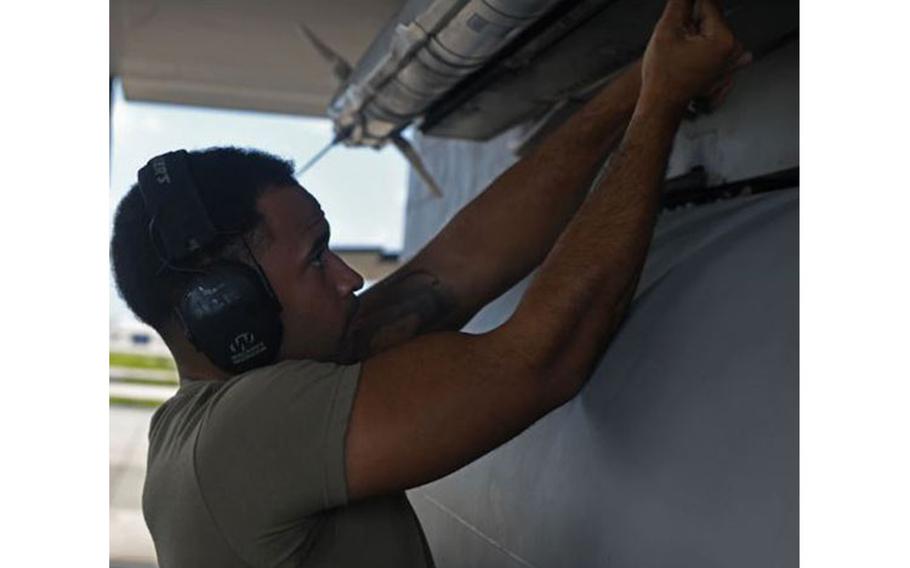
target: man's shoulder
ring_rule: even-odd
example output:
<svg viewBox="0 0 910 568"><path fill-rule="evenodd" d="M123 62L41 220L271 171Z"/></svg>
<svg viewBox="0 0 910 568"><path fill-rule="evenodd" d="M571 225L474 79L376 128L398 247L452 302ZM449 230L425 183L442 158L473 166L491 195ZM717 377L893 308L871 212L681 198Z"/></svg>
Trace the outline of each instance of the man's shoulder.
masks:
<svg viewBox="0 0 910 568"><path fill-rule="evenodd" d="M242 550L260 550L262 534L282 533L289 519L302 520L347 503L346 481L344 475L344 437L359 374L359 365L347 366L311 361L283 361L235 377L219 385L197 387L198 392L190 391L180 400L174 400L175 411L184 415L170 419L177 443L182 450L159 463L173 462L172 471L161 475L175 475L206 503L208 513L215 519L226 539Z"/></svg>
<svg viewBox="0 0 910 568"><path fill-rule="evenodd" d="M155 412L150 423L148 463L150 471L156 465L167 465L166 470L178 462L193 469L226 459L247 461L264 447L276 448L276 438L295 440L301 449L312 445L311 451L323 448L327 437L343 439L351 404L358 384L360 365L343 365L306 360L287 360L237 375L226 381L183 381L178 392Z"/></svg>
<svg viewBox="0 0 910 568"><path fill-rule="evenodd" d="M224 435L231 437L240 434L239 429L252 435L274 423L283 421L289 427L294 424L313 426L326 409L347 398L352 398L360 376L360 364L347 365L310 360L286 360L238 375L219 385L210 387L197 387L198 391L189 393L180 404L202 410L199 416L207 440L212 441Z"/></svg>
<svg viewBox="0 0 910 568"><path fill-rule="evenodd" d="M346 365L310 360L285 360L266 366L256 368L234 376L226 380L203 380L181 379L179 390L156 410L151 420L153 435L160 430L159 426L176 423L198 422L210 407L226 396L233 398L249 394L253 391L281 388L291 382L299 386L310 382L350 373L359 368L359 364Z"/></svg>

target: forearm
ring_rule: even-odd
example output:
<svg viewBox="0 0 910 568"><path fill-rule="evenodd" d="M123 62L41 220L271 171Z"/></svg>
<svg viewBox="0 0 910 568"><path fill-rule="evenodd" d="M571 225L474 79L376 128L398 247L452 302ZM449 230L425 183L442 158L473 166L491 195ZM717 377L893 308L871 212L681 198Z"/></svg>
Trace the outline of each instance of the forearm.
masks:
<svg viewBox="0 0 910 568"><path fill-rule="evenodd" d="M463 210L464 222L477 224L481 230L495 232L499 240L513 239L516 245L529 239L523 230L534 228L540 230L542 247L532 252L542 258L585 198L595 176L621 139L635 107L641 83L640 63L635 62L521 160L497 178L481 196ZM499 213L512 220L510 224L498 227L482 221ZM515 210L523 214L516 219Z"/></svg>
<svg viewBox="0 0 910 568"><path fill-rule="evenodd" d="M619 149L611 159L606 174L567 227L545 260L512 318L506 325L521 334L526 356L536 364L553 371L554 386L562 396L571 395L583 383L618 325L631 298L646 255L660 200L660 191L673 138L681 116L681 108L640 106L636 110Z"/></svg>
<svg viewBox="0 0 910 568"><path fill-rule="evenodd" d="M737 65L744 52L726 23L718 0L669 0L643 55L641 92L631 122L600 186L593 192L557 242L512 318L506 325L523 340L526 360L541 368L546 379L545 389L553 393L551 400L558 403L575 394L587 378L621 320L632 297L648 248L660 200L660 192L672 141L687 102Z"/></svg>
<svg viewBox="0 0 910 568"><path fill-rule="evenodd" d="M427 249L434 259L442 257L449 264L461 263L469 272L449 265L450 273L464 273L470 280L452 283L456 289L463 290L469 308L477 309L523 277L541 262L586 196L593 180L609 154L617 145L633 112L641 83L640 66L637 62L624 71L528 155L497 178L489 187L454 218Z"/></svg>

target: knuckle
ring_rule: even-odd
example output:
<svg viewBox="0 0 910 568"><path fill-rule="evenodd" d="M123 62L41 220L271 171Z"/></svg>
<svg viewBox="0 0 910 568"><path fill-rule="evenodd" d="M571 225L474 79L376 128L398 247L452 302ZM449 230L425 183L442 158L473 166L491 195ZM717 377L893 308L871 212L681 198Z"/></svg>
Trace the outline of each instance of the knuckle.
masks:
<svg viewBox="0 0 910 568"><path fill-rule="evenodd" d="M728 30L718 35L717 40L718 49L725 55L731 55L735 52L737 44L736 38Z"/></svg>

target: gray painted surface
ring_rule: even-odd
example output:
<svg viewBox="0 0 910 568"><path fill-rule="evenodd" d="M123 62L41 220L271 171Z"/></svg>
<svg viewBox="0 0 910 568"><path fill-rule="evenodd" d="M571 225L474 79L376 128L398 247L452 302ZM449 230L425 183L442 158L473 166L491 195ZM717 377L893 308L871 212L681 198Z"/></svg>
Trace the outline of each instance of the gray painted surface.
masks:
<svg viewBox="0 0 910 568"><path fill-rule="evenodd" d="M796 566L798 562L798 192L791 190L662 214L637 295L628 317L583 393L497 450L452 475L410 493L439 566ZM789 47L750 69L722 112L682 127L671 162L671 174L701 162L718 179L733 180L798 164L796 45ZM427 163L447 193L441 201L431 198L416 178L411 180L404 255L412 255L461 207L513 161L508 150L514 131L484 144L423 138L418 141ZM472 332L493 328L511 314L528 281L524 281L482 311L466 328ZM716 140L709 144L691 132L713 131Z"/></svg>
<svg viewBox="0 0 910 568"><path fill-rule="evenodd" d="M109 413L110 425L110 444L109 459L110 467L109 542L110 568L143 568L156 566L156 555L152 539L145 524L141 509L141 499L146 467L146 458L148 450L148 430L154 409L112 406Z"/></svg>
<svg viewBox="0 0 910 568"><path fill-rule="evenodd" d="M668 176L673 177L687 172L696 166L705 166L711 185L738 180L799 166L799 43L794 42L771 53L738 74L736 83L723 106L712 114L685 121L678 132L668 166ZM472 142L416 135L414 142L431 173L444 190L443 198L435 198L417 176L410 175L403 257L412 256L462 207L516 160L511 149L522 140L524 133L520 125L487 142Z"/></svg>
<svg viewBox="0 0 910 568"><path fill-rule="evenodd" d="M673 176L687 172L695 165L704 165L713 183L738 180L799 166L799 42L794 42L770 54L739 74L725 104L715 112L683 123L678 134L668 169L668 175Z"/></svg>
<svg viewBox="0 0 910 568"><path fill-rule="evenodd" d="M182 1L168 0L109 0L110 74L122 77L126 99L317 116L323 116L327 105L338 86L330 66L298 31L297 23L306 23L321 39L349 61L356 62L366 50L372 39L403 4L404 0L273 0L266 2L255 0Z"/></svg>
<svg viewBox="0 0 910 568"><path fill-rule="evenodd" d="M567 104L571 106L605 78L632 60L642 52L665 5L665 0L584 0L564 3L575 6L555 21L550 19L550 25L517 51L504 59L495 61L481 73L487 80L474 75L445 98L456 96L464 88L471 93L449 112L449 103L432 106L420 128L429 135L485 140L530 117L539 117L556 105ZM732 0L724 3L728 22L745 47L757 53L765 53L798 29L800 3L796 0ZM476 93L470 85L483 88Z"/></svg>

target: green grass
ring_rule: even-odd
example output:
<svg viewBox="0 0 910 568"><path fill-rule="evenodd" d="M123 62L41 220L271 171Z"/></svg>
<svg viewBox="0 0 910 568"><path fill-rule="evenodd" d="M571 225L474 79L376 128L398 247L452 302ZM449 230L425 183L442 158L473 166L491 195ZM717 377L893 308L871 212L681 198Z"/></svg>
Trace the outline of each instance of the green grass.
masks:
<svg viewBox="0 0 910 568"><path fill-rule="evenodd" d="M130 406L148 408L157 408L163 403L157 400L139 399L129 398L114 396L110 396L110 405Z"/></svg>
<svg viewBox="0 0 910 568"><path fill-rule="evenodd" d="M168 370L176 370L174 362L170 357L162 356L127 353L110 352L109 357L109 364L113 367L123 367L145 369Z"/></svg>
<svg viewBox="0 0 910 568"><path fill-rule="evenodd" d="M164 356L117 352L109 352L109 363L111 367L119 367L148 370L176 371L175 364L170 357ZM149 399L125 397L121 396L109 396L110 405L138 407L145 408L156 408L161 405L161 401ZM132 384L162 386L178 386L176 375L172 380L156 380L151 378L135 377L128 377L117 379L113 382Z"/></svg>
<svg viewBox="0 0 910 568"><path fill-rule="evenodd" d="M147 385L156 386L178 386L179 382L176 377L172 380L167 380L138 377L122 377L110 380L112 383L125 384Z"/></svg>

